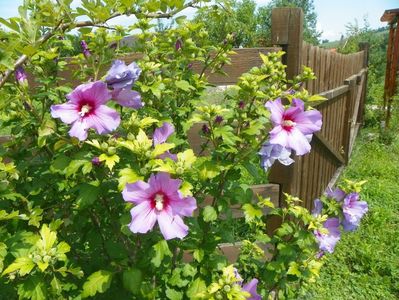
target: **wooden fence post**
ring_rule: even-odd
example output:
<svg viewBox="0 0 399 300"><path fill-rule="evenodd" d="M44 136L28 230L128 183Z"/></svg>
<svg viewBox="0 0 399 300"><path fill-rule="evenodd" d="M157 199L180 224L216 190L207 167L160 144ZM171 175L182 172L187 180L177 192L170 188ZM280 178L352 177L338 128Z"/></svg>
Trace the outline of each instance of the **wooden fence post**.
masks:
<svg viewBox="0 0 399 300"><path fill-rule="evenodd" d="M301 72L301 68L303 39L303 13L301 8L276 8L272 10L272 43L275 45L279 45L285 52L283 59L283 63L287 65L287 78L292 79ZM299 197L300 189L299 191L301 176L301 164L302 158L297 156L295 159L295 163L289 166L284 166L277 162L271 168L269 176L269 182L280 184L280 192L288 193ZM282 193L280 196L280 205L282 205Z"/></svg>
<svg viewBox="0 0 399 300"><path fill-rule="evenodd" d="M282 61L288 66L286 70L288 79L290 79L297 75L301 72L302 51L303 39L303 22L304 16L301 8L276 8L272 10L272 43L281 46L286 53Z"/></svg>
<svg viewBox="0 0 399 300"><path fill-rule="evenodd" d="M362 91L362 94L357 122L363 125L364 114L365 110L365 105L367 94L368 74L368 70L365 75L364 84ZM359 42L359 49L360 51L364 51L363 62L363 68L368 68L369 60L369 50L370 46L369 43L365 42L361 42L360 44Z"/></svg>

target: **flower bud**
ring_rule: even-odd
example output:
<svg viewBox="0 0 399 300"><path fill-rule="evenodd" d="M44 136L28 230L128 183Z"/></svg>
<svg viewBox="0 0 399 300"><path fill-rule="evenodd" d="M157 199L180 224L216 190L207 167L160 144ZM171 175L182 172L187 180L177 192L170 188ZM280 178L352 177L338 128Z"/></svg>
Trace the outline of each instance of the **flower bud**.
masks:
<svg viewBox="0 0 399 300"><path fill-rule="evenodd" d="M27 79L27 75L23 67L20 66L15 69L15 77L17 82L21 85L27 85L28 83Z"/></svg>
<svg viewBox="0 0 399 300"><path fill-rule="evenodd" d="M178 51L182 48L182 43L181 39L177 39L176 43L175 44L175 50Z"/></svg>
<svg viewBox="0 0 399 300"><path fill-rule="evenodd" d="M220 124L223 120L223 117L219 115L217 116L216 117L214 121L216 124Z"/></svg>
<svg viewBox="0 0 399 300"><path fill-rule="evenodd" d="M202 131L204 134L208 134L210 131L209 127L205 124L202 126Z"/></svg>
<svg viewBox="0 0 399 300"><path fill-rule="evenodd" d="M245 105L245 102L241 100L238 104L238 106L240 109L244 109Z"/></svg>
<svg viewBox="0 0 399 300"><path fill-rule="evenodd" d="M98 166L101 164L101 160L100 162L99 157L93 157L91 161L93 166Z"/></svg>
<svg viewBox="0 0 399 300"><path fill-rule="evenodd" d="M86 59L88 59L91 55L91 53L85 40L82 40L80 43L82 50L82 52Z"/></svg>

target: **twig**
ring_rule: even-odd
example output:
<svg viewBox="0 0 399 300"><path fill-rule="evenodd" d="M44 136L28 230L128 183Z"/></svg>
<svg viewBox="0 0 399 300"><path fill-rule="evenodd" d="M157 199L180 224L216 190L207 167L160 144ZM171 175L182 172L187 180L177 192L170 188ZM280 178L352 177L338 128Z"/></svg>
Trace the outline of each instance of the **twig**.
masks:
<svg viewBox="0 0 399 300"><path fill-rule="evenodd" d="M62 32L68 29L78 28L85 27L103 27L107 25L102 25L111 19L124 15L120 13L113 13L108 19L103 22L95 23L89 20L72 23L62 23L62 21L55 27L51 30L42 36L35 44L35 46L40 46L48 40L55 35L58 30L62 31ZM165 13L142 13L139 11L131 11L125 13L127 14L132 14L139 18L170 18L181 11L189 7L193 7L197 2L200 2L200 0L193 0L184 5L180 8L175 9ZM14 70L23 64L29 57L24 54L17 59L13 66L13 69L6 71L0 78L0 88L3 86L11 74L13 74Z"/></svg>

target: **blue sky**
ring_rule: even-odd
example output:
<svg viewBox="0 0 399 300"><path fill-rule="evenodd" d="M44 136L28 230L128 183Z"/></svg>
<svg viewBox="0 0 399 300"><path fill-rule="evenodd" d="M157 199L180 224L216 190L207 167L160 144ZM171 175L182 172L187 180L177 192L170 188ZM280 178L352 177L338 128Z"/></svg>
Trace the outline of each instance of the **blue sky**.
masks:
<svg viewBox="0 0 399 300"><path fill-rule="evenodd" d="M315 7L318 18L317 30L323 31L322 38L332 40L339 39L341 34L345 34L345 25L349 23L354 23L356 18L362 26L364 17L367 16L369 24L373 28L377 28L386 25L386 23L381 23L380 18L386 9L399 8L399 0L314 0ZM17 8L22 2L22 0L0 0L0 17L7 18L17 15ZM112 22L113 24L118 23L125 24L130 22L127 18L122 18ZM260 7L266 4L271 0L256 0L256 1ZM77 0L73 2L78 2Z"/></svg>

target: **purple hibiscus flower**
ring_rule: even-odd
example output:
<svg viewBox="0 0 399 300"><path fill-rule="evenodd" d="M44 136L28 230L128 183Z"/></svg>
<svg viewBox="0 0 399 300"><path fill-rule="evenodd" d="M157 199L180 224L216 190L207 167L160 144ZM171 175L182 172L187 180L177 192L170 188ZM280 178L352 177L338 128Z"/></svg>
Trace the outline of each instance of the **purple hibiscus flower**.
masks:
<svg viewBox="0 0 399 300"><path fill-rule="evenodd" d="M136 91L134 91L129 88L125 88L123 89L117 89L112 91L112 99L114 99L119 105L136 109L138 109L144 106L144 104L141 100L141 94Z"/></svg>
<svg viewBox="0 0 399 300"><path fill-rule="evenodd" d="M269 143L278 144L285 148L294 150L297 155L303 155L309 152L311 148L308 138L311 138L312 134L321 129L322 121L322 116L320 112L316 110L305 111L303 101L299 99L293 99L291 107L285 109L281 102L281 98L274 101L269 101L264 105L271 111L271 120L274 127L270 133L271 138Z"/></svg>
<svg viewBox="0 0 399 300"><path fill-rule="evenodd" d="M173 134L174 133L174 129L173 125L167 122L164 122L162 126L154 130L153 138L153 142L154 146L165 143L169 136ZM177 160L177 155L173 154L168 151L167 151L159 156L160 159L169 158L175 161Z"/></svg>
<svg viewBox="0 0 399 300"><path fill-rule="evenodd" d="M339 241L340 237L340 228L339 230L340 223L338 218L330 218L325 221L325 222L323 226L328 230L328 234L322 233L318 230L314 230L314 234L319 245L319 249L322 251L326 251L330 253L333 253L336 243Z"/></svg>
<svg viewBox="0 0 399 300"><path fill-rule="evenodd" d="M343 202L342 209L343 209L344 219L342 223L343 226L346 231L352 231L356 229L359 225L361 220L368 210L368 204L364 201L359 201L359 193L349 193L345 198Z"/></svg>
<svg viewBox="0 0 399 300"><path fill-rule="evenodd" d="M312 211L312 215L314 216L318 216L321 215L322 211L323 205L322 201L319 199L315 199L314 202L314 206Z"/></svg>
<svg viewBox="0 0 399 300"><path fill-rule="evenodd" d="M132 202L137 205L131 209L132 220L129 226L130 230L134 233L145 233L151 230L157 221L162 234L166 240L177 238L183 239L188 233L188 226L183 223L182 216L191 216L193 212L197 207L195 198L191 197L183 197L180 191L178 190L181 184L181 180L170 178L170 174L161 172L150 176L148 183L140 180L132 184L127 184L122 194L125 201Z"/></svg>
<svg viewBox="0 0 399 300"><path fill-rule="evenodd" d="M269 142L267 142L263 144L261 150L257 153L260 155L261 159L261 165L264 169L266 171L274 164L275 160L277 160L282 164L287 166L293 163L295 161L294 160L290 158L291 152L292 151L288 150L282 146L277 144L272 144Z"/></svg>
<svg viewBox="0 0 399 300"><path fill-rule="evenodd" d="M339 188L335 188L334 190L329 187L328 187L326 191L326 196L329 198L334 199L338 202L340 202L345 198L346 194L344 191Z"/></svg>
<svg viewBox="0 0 399 300"><path fill-rule="evenodd" d="M243 279L236 268L234 268L234 275L237 280L236 284L242 286L242 290L248 292L250 295L250 297L245 299L250 300L262 300L261 296L257 293L257 289L258 279L255 278L253 279L248 283L244 285L243 284Z"/></svg>
<svg viewBox="0 0 399 300"><path fill-rule="evenodd" d="M116 90L125 88L130 89L141 74L141 70L137 64L133 62L127 66L124 61L118 60L114 60L112 65L106 76L105 80L108 85L108 87Z"/></svg>
<svg viewBox="0 0 399 300"><path fill-rule="evenodd" d="M51 114L53 118L60 118L62 122L69 124L73 124L69 132L70 136L75 137L82 141L87 138L89 128L95 129L97 133L102 134L108 133L116 129L120 123L120 117L118 113L105 105L108 100L110 100L111 96L105 83L101 81L98 81L80 85L65 97L70 101L63 104L55 105L51 105Z"/></svg>
<svg viewBox="0 0 399 300"><path fill-rule="evenodd" d="M243 290L251 294L251 296L246 300L262 300L262 297L257 293L257 289L258 279L254 278L248 283L243 286L242 289Z"/></svg>

